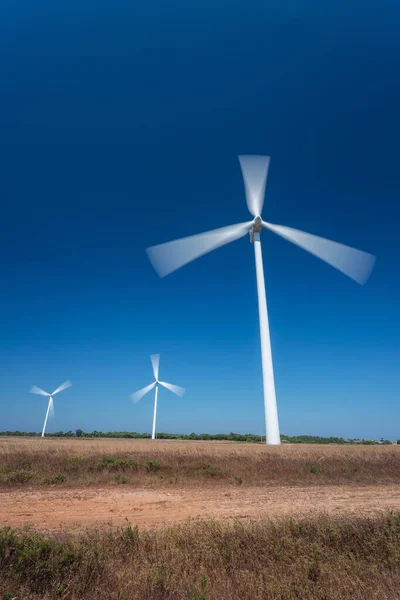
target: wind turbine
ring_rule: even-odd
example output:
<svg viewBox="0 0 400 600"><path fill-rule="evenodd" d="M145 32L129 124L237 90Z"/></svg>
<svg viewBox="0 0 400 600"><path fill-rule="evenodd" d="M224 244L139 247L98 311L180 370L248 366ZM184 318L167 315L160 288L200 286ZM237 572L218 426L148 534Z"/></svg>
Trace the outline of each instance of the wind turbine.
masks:
<svg viewBox="0 0 400 600"><path fill-rule="evenodd" d="M264 201L265 189L270 160L270 156L259 156L245 155L239 157L248 208L254 220L237 224L157 245L147 249L149 259L159 276L163 277L199 257L217 248L250 234L250 240L254 245L260 329L263 384L266 427L266 444L280 444L280 434L275 389L272 357L260 235L263 228L268 229L321 259L342 272L360 284L364 284L371 272L376 258L369 254L341 244L301 231L285 226L273 224L263 220L261 216Z"/></svg>
<svg viewBox="0 0 400 600"><path fill-rule="evenodd" d="M54 415L54 404L53 399L54 395L68 388L72 385L70 381L65 381L62 385L57 388L54 392L48 393L34 385L31 387L30 392L44 396L49 397L49 400L46 414L42 432L41 437L43 438L45 434L45 431L49 414Z"/></svg>
<svg viewBox="0 0 400 600"><path fill-rule="evenodd" d="M153 416L152 437L153 441L155 439L157 406L158 398L158 389L160 385L168 389L178 396L182 397L185 393L185 389L181 387L162 381L158 380L159 370L159 366L160 354L155 354L150 356L152 364L155 381L149 385L130 395L135 404L150 391L155 387L154 411Z"/></svg>

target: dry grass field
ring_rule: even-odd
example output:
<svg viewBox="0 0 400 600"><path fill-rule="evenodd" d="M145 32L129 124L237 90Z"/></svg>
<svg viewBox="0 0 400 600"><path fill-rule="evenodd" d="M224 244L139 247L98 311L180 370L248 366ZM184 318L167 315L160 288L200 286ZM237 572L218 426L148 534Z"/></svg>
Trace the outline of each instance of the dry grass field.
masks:
<svg viewBox="0 0 400 600"><path fill-rule="evenodd" d="M15 597L19 600L59 599L80 600L291 600L398 600L400 587L400 514L370 518L318 516L304 520L295 519L263 522L232 523L195 521L161 530L141 531L136 528L90 530L75 536L64 532L45 536L34 532L0 531L0 596L7 600Z"/></svg>
<svg viewBox="0 0 400 600"><path fill-rule="evenodd" d="M277 447L245 443L107 439L5 438L0 440L0 487L54 485L75 486L128 484L153 487L180 485L201 487L226 483L249 485L299 485L332 484L348 485L375 484L397 484L400 480L400 446L324 445L284 445Z"/></svg>
<svg viewBox="0 0 400 600"><path fill-rule="evenodd" d="M400 596L400 446L350 446L284 445L276 447L246 443L92 439L60 439L4 438L0 440L0 599L131 600L254 600L398 600Z"/></svg>

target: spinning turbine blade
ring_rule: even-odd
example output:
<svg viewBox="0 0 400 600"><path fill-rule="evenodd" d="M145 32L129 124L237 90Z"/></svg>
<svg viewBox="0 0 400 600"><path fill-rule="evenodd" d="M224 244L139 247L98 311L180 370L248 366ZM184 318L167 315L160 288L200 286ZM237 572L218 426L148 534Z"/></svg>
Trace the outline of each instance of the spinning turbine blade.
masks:
<svg viewBox="0 0 400 600"><path fill-rule="evenodd" d="M234 241L246 235L253 222L245 222L195 235L176 240L151 247L146 250L150 260L154 268L160 277L163 277L201 256L219 247Z"/></svg>
<svg viewBox="0 0 400 600"><path fill-rule="evenodd" d="M53 397L50 397L49 416L53 416L55 415L54 406Z"/></svg>
<svg viewBox="0 0 400 600"><path fill-rule="evenodd" d="M159 354L155 354L150 356L152 364L154 377L156 381L158 380L159 366L160 355Z"/></svg>
<svg viewBox="0 0 400 600"><path fill-rule="evenodd" d="M72 386L71 382L67 380L68 381L66 381L54 391L52 395L56 394Z"/></svg>
<svg viewBox="0 0 400 600"><path fill-rule="evenodd" d="M50 395L50 394L41 389L34 385L30 388L30 392L33 393L49 397Z"/></svg>
<svg viewBox="0 0 400 600"><path fill-rule="evenodd" d="M131 395L131 397L134 403L136 403L146 394L152 389L155 387L156 383L157 382L153 382L153 383L139 390Z"/></svg>
<svg viewBox="0 0 400 600"><path fill-rule="evenodd" d="M171 391L175 394L181 397L183 396L185 392L185 388L161 381L158 383Z"/></svg>
<svg viewBox="0 0 400 600"><path fill-rule="evenodd" d="M367 281L373 268L376 258L372 255L367 253L342 244L301 231L284 226L263 222L263 226L314 255L342 272L346 275L362 285Z"/></svg>
<svg viewBox="0 0 400 600"><path fill-rule="evenodd" d="M269 156L244 155L239 157L240 164L244 181L247 204L250 213L255 217L260 216L261 214L264 202L265 190L268 173L270 158Z"/></svg>

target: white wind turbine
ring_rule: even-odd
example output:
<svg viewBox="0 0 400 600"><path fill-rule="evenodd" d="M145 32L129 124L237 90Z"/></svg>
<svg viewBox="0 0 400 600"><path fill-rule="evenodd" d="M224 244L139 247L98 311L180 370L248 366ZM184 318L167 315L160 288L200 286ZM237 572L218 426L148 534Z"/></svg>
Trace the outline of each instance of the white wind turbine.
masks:
<svg viewBox="0 0 400 600"><path fill-rule="evenodd" d="M250 156L239 156L248 208L254 219L250 221L229 226L158 245L147 249L148 256L159 276L163 277L199 257L217 248L250 234L250 241L254 244L258 301L260 329L263 384L266 426L266 444L280 444L280 434L275 389L264 276L260 237L262 228L268 229L321 259L362 285L368 279L376 258L369 254L329 240L285 226L273 224L262 220L261 215L270 160L269 156Z"/></svg>
<svg viewBox="0 0 400 600"><path fill-rule="evenodd" d="M48 397L49 399L48 405L42 432L41 437L44 437L48 418L49 414L54 415L54 404L53 399L54 395L68 388L72 385L70 381L65 381L62 385L57 388L54 392L48 393L34 385L31 387L30 392L44 396Z"/></svg>
<svg viewBox="0 0 400 600"><path fill-rule="evenodd" d="M158 380L160 355L158 353L150 356L152 364L155 381L149 385L130 395L135 404L150 391L155 387L154 411L153 415L152 438L154 441L156 432L156 420L158 396L158 392L159 384L181 397L185 394L185 389L181 387L162 381Z"/></svg>

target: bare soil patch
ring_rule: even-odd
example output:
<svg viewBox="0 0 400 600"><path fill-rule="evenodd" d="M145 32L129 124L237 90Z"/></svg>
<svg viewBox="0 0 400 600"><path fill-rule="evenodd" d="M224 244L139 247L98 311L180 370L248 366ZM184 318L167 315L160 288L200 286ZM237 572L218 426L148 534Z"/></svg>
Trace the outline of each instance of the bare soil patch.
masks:
<svg viewBox="0 0 400 600"><path fill-rule="evenodd" d="M169 525L190 519L262 519L303 516L320 512L332 515L372 515L386 510L400 511L400 490L398 486L324 486L306 486L236 487L224 486L211 489L194 489L176 488L172 490L136 489L129 486L114 488L67 489L55 488L46 490L40 489L25 491L3 491L0 495L0 526L21 527L28 524L39 530L54 530L61 529L76 530L84 527L108 523L115 525L137 525L141 527L157 527Z"/></svg>

